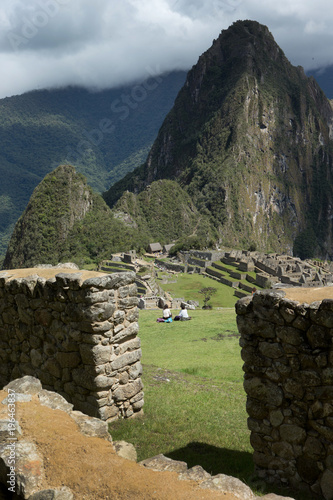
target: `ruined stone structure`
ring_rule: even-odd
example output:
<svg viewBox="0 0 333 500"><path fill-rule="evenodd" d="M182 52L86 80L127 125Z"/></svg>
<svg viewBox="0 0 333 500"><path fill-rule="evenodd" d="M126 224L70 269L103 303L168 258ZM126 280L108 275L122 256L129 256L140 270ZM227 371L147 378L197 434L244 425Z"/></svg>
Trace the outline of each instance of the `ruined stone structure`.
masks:
<svg viewBox="0 0 333 500"><path fill-rule="evenodd" d="M247 396L248 425L251 432L251 443L254 449L254 460L258 475L268 482L280 482L328 500L333 498L333 310L333 300L327 299L309 304L302 304L285 298L285 292L269 290L255 293L253 297L245 297L237 302L236 307L238 328L241 334L242 358L244 362L244 386Z"/></svg>
<svg viewBox="0 0 333 500"><path fill-rule="evenodd" d="M57 274L48 280L37 274L26 278L11 278L11 271L0 273L0 382L1 388L11 380L27 375L38 377L45 389L54 390L64 396L77 410L106 421L111 421L119 417L130 417L140 412L143 406L141 354L138 326L137 291L134 272L95 276L83 280L82 272Z"/></svg>

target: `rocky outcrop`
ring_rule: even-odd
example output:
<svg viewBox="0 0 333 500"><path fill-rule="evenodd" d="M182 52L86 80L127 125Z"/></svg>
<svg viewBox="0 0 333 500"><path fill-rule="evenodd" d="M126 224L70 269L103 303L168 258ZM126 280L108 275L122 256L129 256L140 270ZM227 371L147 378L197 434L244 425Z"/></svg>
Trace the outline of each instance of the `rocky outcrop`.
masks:
<svg viewBox="0 0 333 500"><path fill-rule="evenodd" d="M197 482L200 486L200 488L218 492L223 492L224 495L231 494L235 499L242 500L293 500L292 498L288 498L275 495L268 495L261 497L257 497L247 485L238 479L233 477L222 474L219 474L212 476L208 473L200 466L195 466L189 469L187 468L187 464L182 461L173 460L161 454L154 457L141 461L140 464L147 468L157 471L168 471L177 472L179 480L185 481L192 480Z"/></svg>

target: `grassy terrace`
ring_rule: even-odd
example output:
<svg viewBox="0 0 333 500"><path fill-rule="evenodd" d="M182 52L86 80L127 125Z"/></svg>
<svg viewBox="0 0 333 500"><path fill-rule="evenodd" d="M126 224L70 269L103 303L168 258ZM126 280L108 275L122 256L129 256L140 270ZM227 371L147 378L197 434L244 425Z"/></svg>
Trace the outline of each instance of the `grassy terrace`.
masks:
<svg viewBox="0 0 333 500"><path fill-rule="evenodd" d="M217 293L212 296L210 303L213 307L233 307L238 299L234 295L234 289L213 280L203 275L195 274L177 273L179 274L173 276L173 280L177 280L176 283L164 283L160 280L156 280L164 291L170 292L173 297L178 298L182 297L186 300L198 300L201 307L203 304L203 296L198 292L205 287L213 287L217 289ZM167 276L167 273L158 273L158 277L162 279Z"/></svg>
<svg viewBox="0 0 333 500"><path fill-rule="evenodd" d="M162 453L170 458L187 462L188 466L200 465L211 474L223 473L239 478L245 482L258 494L279 491L265 484L255 477L252 459L252 453L247 426L246 397L243 388L243 375L238 333L236 325L234 308L207 311L199 310L191 311L192 320L187 322L174 322L170 324L156 323L158 311L140 311L140 336L142 344L143 379L145 396L144 417L140 419L118 421L110 425L110 431L114 440L125 440L135 445L140 460ZM304 494L300 497L280 491L280 493L298 500L305 499Z"/></svg>

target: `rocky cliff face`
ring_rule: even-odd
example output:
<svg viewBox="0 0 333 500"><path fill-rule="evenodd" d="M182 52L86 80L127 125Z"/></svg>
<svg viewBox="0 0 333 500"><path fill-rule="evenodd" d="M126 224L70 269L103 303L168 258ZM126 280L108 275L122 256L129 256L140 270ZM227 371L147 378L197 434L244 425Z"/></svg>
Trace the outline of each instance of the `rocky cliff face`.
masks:
<svg viewBox="0 0 333 500"><path fill-rule="evenodd" d="M111 206L126 188L137 193L153 181L163 178L174 179L188 192L199 211L209 214L218 230L222 243L246 248L252 243L262 250L310 252L323 256L332 256L332 137L333 115L331 104L313 78L307 78L302 68L292 66L274 40L267 27L252 21L238 21L222 33L209 50L203 54L189 73L172 109L162 126L145 164L128 176L105 195L106 200Z"/></svg>

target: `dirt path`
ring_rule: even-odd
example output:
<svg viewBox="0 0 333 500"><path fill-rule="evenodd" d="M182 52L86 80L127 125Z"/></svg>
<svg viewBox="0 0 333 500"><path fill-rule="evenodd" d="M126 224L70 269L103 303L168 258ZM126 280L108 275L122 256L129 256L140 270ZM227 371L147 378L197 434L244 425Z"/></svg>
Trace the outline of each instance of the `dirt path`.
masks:
<svg viewBox="0 0 333 500"><path fill-rule="evenodd" d="M73 491L75 500L212 500L236 500L235 495L200 489L195 481L180 481L176 472L156 472L145 468L136 463L122 458L116 455L111 444L105 440L82 435L73 419L63 411L51 409L40 405L37 400L36 395L30 403L16 403L16 415L22 430L22 439L26 439L35 443L43 457L45 477L44 487L54 487L67 486ZM0 418L5 418L6 412L6 405L0 405ZM0 391L0 402L8 395L4 391Z"/></svg>
<svg viewBox="0 0 333 500"><path fill-rule="evenodd" d="M320 301L324 299L333 299L333 287L304 288L302 287L293 287L289 288L282 289L286 292L286 298L297 301L301 303L310 303L316 301Z"/></svg>
<svg viewBox="0 0 333 500"><path fill-rule="evenodd" d="M40 277L47 279L53 278L56 275L61 273L76 274L80 274L83 281L90 278L104 276L110 273L104 273L96 271L79 270L70 268L27 268L23 269L18 269L1 271L0 274L2 275L7 274L11 279L20 278L24 278L31 277L37 275Z"/></svg>

